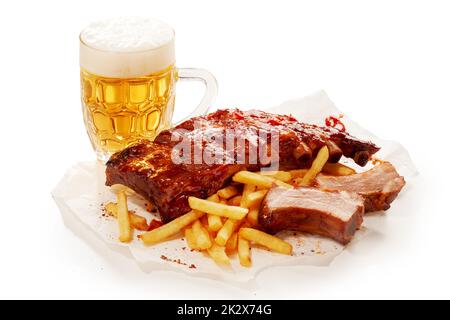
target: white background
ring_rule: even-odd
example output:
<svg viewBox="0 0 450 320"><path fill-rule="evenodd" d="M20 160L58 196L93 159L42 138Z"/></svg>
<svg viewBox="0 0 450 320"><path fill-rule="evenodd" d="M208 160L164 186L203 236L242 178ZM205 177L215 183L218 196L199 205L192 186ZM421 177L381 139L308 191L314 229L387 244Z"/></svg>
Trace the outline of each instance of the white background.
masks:
<svg viewBox="0 0 450 320"><path fill-rule="evenodd" d="M12 1L3 3L0 13L1 166L0 187L0 298L433 298L449 298L449 250L444 244L449 243L450 211L447 204L450 196L448 166L450 58L450 6L444 1L182 1L92 1ZM351 246L329 268L289 267L269 269L258 276L256 288L242 288L170 272L143 273L133 264L100 244L94 249L67 229L50 195L51 190L70 166L78 161L94 158L82 121L79 95L78 32L91 21L119 15L141 15L158 17L172 25L177 32L177 64L181 67L203 67L214 73L220 85L216 107L266 108L277 105L286 100L324 89L339 108L362 125L381 137L400 141L409 151L422 176L411 188L416 196L403 228L398 231L389 227L389 215L385 215L386 229L376 244ZM201 85L179 85L177 111L187 114L201 95Z"/></svg>

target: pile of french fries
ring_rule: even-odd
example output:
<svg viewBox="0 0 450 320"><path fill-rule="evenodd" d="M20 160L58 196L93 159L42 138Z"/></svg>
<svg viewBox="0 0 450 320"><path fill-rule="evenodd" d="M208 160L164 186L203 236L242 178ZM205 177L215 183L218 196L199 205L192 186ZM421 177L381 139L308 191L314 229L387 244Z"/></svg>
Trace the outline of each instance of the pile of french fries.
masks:
<svg viewBox="0 0 450 320"><path fill-rule="evenodd" d="M252 266L251 249L253 245L283 254L290 255L293 249L290 244L275 236L266 233L258 229L258 216L261 203L270 188L277 186L287 188L292 188L296 186L309 186L320 172L333 175L346 175L355 174L354 170L341 164L333 164L327 163L329 156L328 148L324 146L318 153L310 168L287 171L268 171L256 172L242 171L235 174L232 179L233 183L217 192L206 199L200 199L192 196L188 199L191 211L155 229L138 236L146 245L152 245L167 240L178 234L183 233L188 247L193 250L205 252L218 264L230 264L230 256L237 253L241 266L248 267ZM106 209L110 214L118 219L119 229L119 241L128 242L132 240L132 229L147 231L147 224L144 218L128 211L127 204L127 189L118 189L117 204L112 203L107 205Z"/></svg>

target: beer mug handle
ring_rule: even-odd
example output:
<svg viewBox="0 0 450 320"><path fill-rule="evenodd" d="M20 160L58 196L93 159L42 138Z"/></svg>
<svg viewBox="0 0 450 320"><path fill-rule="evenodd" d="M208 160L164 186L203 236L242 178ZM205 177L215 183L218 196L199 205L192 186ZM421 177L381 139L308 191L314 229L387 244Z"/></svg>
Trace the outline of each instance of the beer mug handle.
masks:
<svg viewBox="0 0 450 320"><path fill-rule="evenodd" d="M190 68L177 68L178 76L179 80L196 81L202 81L205 85L205 93L200 103L194 111L187 117L183 119L176 123L177 124L181 123L189 118L196 116L200 116L206 114L217 96L218 88L217 82L215 78L211 73L206 70L202 69Z"/></svg>

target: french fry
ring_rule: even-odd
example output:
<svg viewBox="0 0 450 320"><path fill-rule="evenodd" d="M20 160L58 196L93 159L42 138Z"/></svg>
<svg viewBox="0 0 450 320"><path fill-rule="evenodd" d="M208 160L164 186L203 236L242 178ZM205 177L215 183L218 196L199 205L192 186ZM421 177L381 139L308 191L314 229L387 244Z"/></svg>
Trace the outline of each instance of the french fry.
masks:
<svg viewBox="0 0 450 320"><path fill-rule="evenodd" d="M308 171L308 169L298 169L289 171L291 173L292 179L301 178L303 178Z"/></svg>
<svg viewBox="0 0 450 320"><path fill-rule="evenodd" d="M209 224L209 214L205 214L204 216L200 218L200 221L202 225L206 230L209 234L210 238L213 239L216 237L217 231L217 230L212 230ZM222 220L220 220L221 224L222 225L223 225ZM214 216L217 217L220 219L220 217L218 216ZM216 227L215 227L217 229L221 229Z"/></svg>
<svg viewBox="0 0 450 320"><path fill-rule="evenodd" d="M192 227L192 231L194 235L195 239L195 242L198 248L198 249L203 250L210 248L212 244L208 231L204 228L200 221L201 220L197 220L193 223Z"/></svg>
<svg viewBox="0 0 450 320"><path fill-rule="evenodd" d="M214 194L210 196L207 199L207 200L218 203L220 202L220 199L218 195L216 194Z"/></svg>
<svg viewBox="0 0 450 320"><path fill-rule="evenodd" d="M125 193L126 192L122 191L117 194L117 216L119 227L119 240L122 242L130 242L132 239L132 232L129 214L127 204L127 198Z"/></svg>
<svg viewBox="0 0 450 320"><path fill-rule="evenodd" d="M234 197L229 200L228 199L228 204L234 206L240 206L242 197L243 196L239 195Z"/></svg>
<svg viewBox="0 0 450 320"><path fill-rule="evenodd" d="M284 182L268 176L264 176L257 173L246 171L240 171L233 176L233 181L245 184L250 184L265 188L270 188L274 185L276 185L287 188L292 188L292 186Z"/></svg>
<svg viewBox="0 0 450 320"><path fill-rule="evenodd" d="M130 223L133 228L137 230L143 231L147 231L148 229L148 227L147 220L143 217L133 213L129 213Z"/></svg>
<svg viewBox="0 0 450 320"><path fill-rule="evenodd" d="M234 232L230 237L226 243L225 249L226 247L226 253L229 254L233 253L236 249L237 248L238 234L237 232Z"/></svg>
<svg viewBox="0 0 450 320"><path fill-rule="evenodd" d="M215 241L218 245L225 246L228 240L231 236L236 230L242 222L238 220L228 219L224 224L223 226L218 232L216 236Z"/></svg>
<svg viewBox="0 0 450 320"><path fill-rule="evenodd" d="M222 220L220 217L213 214L208 214L208 230L211 231L215 232L220 229L223 225ZM221 200L217 193L216 193L209 197L208 196L208 200L214 202L225 204L229 204L226 202L228 201L223 199Z"/></svg>
<svg viewBox="0 0 450 320"><path fill-rule="evenodd" d="M123 192L128 196L134 195L135 193L135 191L129 188L124 185L120 184L115 184L110 187L113 192L117 194L121 192Z"/></svg>
<svg viewBox="0 0 450 320"><path fill-rule="evenodd" d="M240 206L244 208L248 208L247 201L248 203L248 199L247 198L249 194L256 191L257 187L256 185L250 184L245 184L244 187L240 203Z"/></svg>
<svg viewBox="0 0 450 320"><path fill-rule="evenodd" d="M284 171L262 171L258 173L264 176L267 176L272 177L283 182L289 182L292 178L292 176L290 172Z"/></svg>
<svg viewBox="0 0 450 320"><path fill-rule="evenodd" d="M192 228L186 228L185 231L185 236L187 244L190 249L197 250L199 249L196 243L195 235L194 234L192 230Z"/></svg>
<svg viewBox="0 0 450 320"><path fill-rule="evenodd" d="M142 235L140 237L145 244L148 245L154 244L162 241L178 233L185 227L202 217L205 213L197 210L193 210L183 215L160 227L145 233Z"/></svg>
<svg viewBox="0 0 450 320"><path fill-rule="evenodd" d="M225 247L217 245L218 244L214 244L209 248L207 250L208 253L214 261L219 264L229 265L230 261L225 251Z"/></svg>
<svg viewBox="0 0 450 320"><path fill-rule="evenodd" d="M220 198L225 199L229 199L238 194L239 191L238 190L235 186L229 186L227 187L222 189L217 192L217 194Z"/></svg>
<svg viewBox="0 0 450 320"><path fill-rule="evenodd" d="M239 236L238 239L238 253L240 264L245 267L250 267L251 265L250 245L249 241L241 236Z"/></svg>
<svg viewBox="0 0 450 320"><path fill-rule="evenodd" d="M292 252L292 246L288 243L274 236L268 234L259 230L251 228L241 228L239 231L239 236L247 240L263 246L273 251L284 254L290 255Z"/></svg>
<svg viewBox="0 0 450 320"><path fill-rule="evenodd" d="M327 147L328 146L323 146L318 153L310 168L303 178L300 184L302 186L309 186L313 180L314 180L318 173L320 173L322 169L328 160L329 156L329 151Z"/></svg>
<svg viewBox="0 0 450 320"><path fill-rule="evenodd" d="M246 202L245 204L247 208L254 208L259 207L261 203L268 191L268 189L264 189L262 190L256 191L249 194L248 195L246 198Z"/></svg>
<svg viewBox="0 0 450 320"><path fill-rule="evenodd" d="M258 224L258 220L259 210L255 208L250 210L247 216L247 220L250 224L252 226L256 226Z"/></svg>
<svg viewBox="0 0 450 320"><path fill-rule="evenodd" d="M326 163L323 168L322 171L325 173L336 176L343 176L352 175L356 173L356 171L352 168L351 168L339 163Z"/></svg>
<svg viewBox="0 0 450 320"><path fill-rule="evenodd" d="M147 231L148 230L148 226L147 221L145 218L130 211L129 212L129 216L131 227L137 230L143 231ZM110 215L113 217L117 218L118 217L117 210L117 204L110 202L105 205L105 209L108 213Z"/></svg>
<svg viewBox="0 0 450 320"><path fill-rule="evenodd" d="M220 216L214 215L212 214L208 214L207 218L208 226L210 230L215 232L219 230L223 225L222 221Z"/></svg>
<svg viewBox="0 0 450 320"><path fill-rule="evenodd" d="M105 205L105 209L110 216L117 218L117 204L112 202L110 202Z"/></svg>
<svg viewBox="0 0 450 320"><path fill-rule="evenodd" d="M243 208L235 206L231 206L206 200L201 199L194 197L189 197L188 201L191 208L200 211L210 214L216 215L238 220L243 219L248 212L248 209Z"/></svg>

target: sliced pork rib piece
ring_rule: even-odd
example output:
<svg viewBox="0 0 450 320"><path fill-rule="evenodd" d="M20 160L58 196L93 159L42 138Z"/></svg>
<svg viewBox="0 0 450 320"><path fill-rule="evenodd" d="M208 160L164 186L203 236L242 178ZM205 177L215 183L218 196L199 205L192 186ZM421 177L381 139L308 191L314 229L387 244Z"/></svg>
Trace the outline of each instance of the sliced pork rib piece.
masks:
<svg viewBox="0 0 450 320"><path fill-rule="evenodd" d="M205 116L190 119L171 129L161 132L154 141L144 141L115 154L108 161L106 171L106 185L123 184L134 190L156 205L163 222L167 222L189 211L187 197L192 196L204 198L218 191L236 172L244 169L254 171L269 164L258 158L256 162L249 162L249 150L257 150L262 136L276 132L279 137L279 164L281 169L308 167L322 145L327 145L330 150L330 161L338 161L342 155L353 159L360 165L365 165L370 156L380 149L372 143L358 139L346 133L330 128L300 123L291 116L270 114L260 111L220 110ZM211 153L226 160L223 164L208 164L204 160L197 164L173 163L171 155L180 140L176 138L182 139L192 145L191 154L193 154L196 146L200 147L200 154ZM230 130L234 131L235 137L246 141L244 152L244 162L236 162L238 150L225 148L222 140L209 139L212 135L224 134ZM272 142L269 135L265 143L269 151Z"/></svg>
<svg viewBox="0 0 450 320"><path fill-rule="evenodd" d="M342 192L328 192L313 188L303 187L289 189L277 187L270 190L263 201L259 216L259 223L266 232L275 233L282 230L295 230L323 236L331 238L343 244L350 242L356 231L361 225L363 221L364 207L364 199L360 196L354 193Z"/></svg>
<svg viewBox="0 0 450 320"><path fill-rule="evenodd" d="M365 211L369 212L389 209L392 202L397 196L405 184L404 178L398 174L393 165L388 162L384 162L365 172L347 176L341 176L337 177L333 176L319 175L316 179L315 183L318 188L329 191L343 191L354 192L364 197L365 201Z"/></svg>

